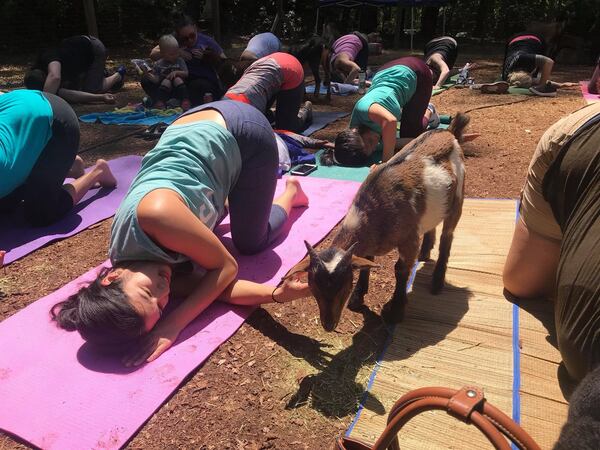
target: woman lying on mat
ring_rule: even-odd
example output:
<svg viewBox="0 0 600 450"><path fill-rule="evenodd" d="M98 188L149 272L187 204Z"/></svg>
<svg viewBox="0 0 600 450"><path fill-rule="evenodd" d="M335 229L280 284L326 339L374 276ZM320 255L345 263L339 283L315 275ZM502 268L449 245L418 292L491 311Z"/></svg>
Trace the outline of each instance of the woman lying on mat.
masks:
<svg viewBox="0 0 600 450"><path fill-rule="evenodd" d="M509 86L527 88L534 94L539 96L554 97L558 88L573 86L575 83L560 83L552 82L550 78L554 64L553 60L545 55L546 45L542 37L528 32L523 32L512 37L508 42L506 47L502 73L502 81L481 85L482 93L506 93Z"/></svg>
<svg viewBox="0 0 600 450"><path fill-rule="evenodd" d="M429 124L439 124L439 118L432 104L428 106L432 91L432 74L425 62L415 57L405 57L387 63L377 72L367 93L355 104L350 121L350 128L339 133L335 141L335 149L326 151L322 156L322 163L328 165L335 163L346 166L364 166L381 140L383 147L383 162L389 160L393 155L397 143L396 136L398 120L400 124L400 138L398 144L401 146L423 132Z"/></svg>
<svg viewBox="0 0 600 450"><path fill-rule="evenodd" d="M600 363L600 250L600 144L600 102L587 106L562 119L550 127L542 137L531 162L522 195L520 213L503 273L505 288L517 298L530 298L554 296L555 322L559 349L568 373L575 379L579 380L596 365Z"/></svg>
<svg viewBox="0 0 600 450"><path fill-rule="evenodd" d="M457 57L457 43L455 39L449 36L442 36L431 40L425 45L424 56L426 63L432 71L432 80L434 84L433 88L438 89L443 86L453 67Z"/></svg>
<svg viewBox="0 0 600 450"><path fill-rule="evenodd" d="M16 210L22 203L25 219L34 226L45 226L57 221L66 215L81 199L89 189L98 183L104 187L115 187L116 181L105 161L98 160L95 167L86 174L81 158L77 156L80 134L77 116L65 100L52 94L38 91L16 90L0 96L0 215ZM67 184L63 184L66 177L77 178Z"/></svg>
<svg viewBox="0 0 600 450"><path fill-rule="evenodd" d="M256 61L250 65L243 71L231 72L229 76L224 76L225 65L220 71L220 78L223 83L230 86L225 95L229 99L249 104L265 114L269 113L271 105L276 101L275 124L276 128L300 132L307 128L312 121L312 102L301 103L304 97L304 70L298 59L287 53L277 52Z"/></svg>
<svg viewBox="0 0 600 450"><path fill-rule="evenodd" d="M212 231L225 212L225 202L228 198L233 243L240 252L250 255L263 250L277 238L284 228L291 208L308 206L308 200L296 179L288 178L284 193L274 200L278 163L277 147L271 126L258 109L240 102L218 101L188 111L167 128L154 148L143 159L142 166L117 212L112 226L109 255L114 268L102 271L94 282L52 309L53 315L60 327L69 330L78 330L84 339L103 348L121 348L137 343L135 350L123 359L128 366L151 362L170 347L184 328L216 300L239 305L256 305L273 301L284 302L305 296L310 292L306 283L295 281L274 287L236 279L238 267L235 259ZM173 296L186 298L168 316L159 321L172 289ZM176 270L189 261L203 269L203 273L181 274Z"/></svg>
<svg viewBox="0 0 600 450"><path fill-rule="evenodd" d="M100 40L92 36L79 35L71 37L62 41L58 48L49 49L39 54L35 63L31 70L25 75L24 84L29 89L39 90L57 95L72 103L89 103L96 102L115 103L115 97L108 92L114 92L123 86L126 71L124 66L120 66L115 73L109 76L105 76L106 49Z"/></svg>

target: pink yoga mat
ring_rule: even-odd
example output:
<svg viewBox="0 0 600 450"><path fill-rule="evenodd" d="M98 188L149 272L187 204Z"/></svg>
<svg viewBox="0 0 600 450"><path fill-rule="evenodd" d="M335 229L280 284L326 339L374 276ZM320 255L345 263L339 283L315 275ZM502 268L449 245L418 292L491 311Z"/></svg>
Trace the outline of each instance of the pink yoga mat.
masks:
<svg viewBox="0 0 600 450"><path fill-rule="evenodd" d="M589 93L588 88L588 81L580 81L580 85L582 93L582 94L584 98L588 104L600 101L600 96L596 94L593 94Z"/></svg>
<svg viewBox="0 0 600 450"><path fill-rule="evenodd" d="M52 225L47 227L32 227L25 222L20 211L9 215L3 215L0 219L0 249L7 252L4 259L4 264L8 264L53 241L61 239L77 234L92 225L113 215L124 197L133 179L140 168L142 157L138 156L128 156L109 161L109 165L118 181L117 189L91 189L67 217Z"/></svg>
<svg viewBox="0 0 600 450"><path fill-rule="evenodd" d="M39 300L0 323L0 428L44 449L117 449L125 444L194 369L235 332L253 309L234 307L216 302L184 331L175 345L155 361L133 371L124 367L115 359L91 354L78 334L61 331L49 320L49 308L77 290L80 285L94 278L97 267L54 293ZM342 218L359 186L358 182L304 177L302 184L311 201L310 208L294 210L290 226L280 243L256 256L238 258L241 278L276 283L285 272L305 255L304 239L314 244L321 240ZM225 221L219 230L226 231L228 226ZM280 180L277 188L282 188L284 180ZM229 244L227 233L223 239Z"/></svg>

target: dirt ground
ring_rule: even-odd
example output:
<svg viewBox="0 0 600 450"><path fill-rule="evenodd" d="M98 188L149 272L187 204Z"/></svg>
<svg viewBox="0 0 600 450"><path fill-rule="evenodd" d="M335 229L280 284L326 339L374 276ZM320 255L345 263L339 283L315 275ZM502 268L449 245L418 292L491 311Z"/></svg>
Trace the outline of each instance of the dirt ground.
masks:
<svg viewBox="0 0 600 450"><path fill-rule="evenodd" d="M382 266L372 274L370 291L366 298L368 307L360 313L345 311L337 331L325 334L318 321L318 310L313 298L298 300L286 305L273 304L257 309L235 335L224 344L186 380L128 443L127 448L159 449L172 448L216 449L315 449L329 447L334 437L344 433L356 413L371 371L387 337L387 330L378 314L394 287L393 268L395 254L377 260ZM453 115L460 111L471 111L470 132L481 132L481 137L465 146L467 170L466 191L468 197L514 198L518 196L530 160L538 140L546 128L562 116L584 105L578 88L560 90L556 98L484 95L467 89L451 89L432 99L439 112ZM0 276L0 320L7 318L38 298L50 293L106 259L110 218L73 237L45 247L9 265ZM140 128L81 124L81 151L87 165L100 157L108 159L129 154L145 154L154 144L134 135ZM501 54L474 49L459 57L458 66L468 61L477 62L480 68L473 73L477 82L491 81L498 75L501 61ZM554 70L558 81L577 81L589 77L592 67L558 67ZM124 91L118 95L118 106L139 101L142 93L138 83L129 78ZM358 97L333 97L332 103L316 102L316 110L350 110ZM16 86L22 65L0 67L0 84ZM321 138L331 139L348 124L345 118L316 133ZM0 449L29 448L26 444L0 433ZM96 105L76 108L78 113L109 110L113 106ZM374 60L374 65L398 57L397 53L388 52ZM133 56L123 50L120 54L125 60Z"/></svg>

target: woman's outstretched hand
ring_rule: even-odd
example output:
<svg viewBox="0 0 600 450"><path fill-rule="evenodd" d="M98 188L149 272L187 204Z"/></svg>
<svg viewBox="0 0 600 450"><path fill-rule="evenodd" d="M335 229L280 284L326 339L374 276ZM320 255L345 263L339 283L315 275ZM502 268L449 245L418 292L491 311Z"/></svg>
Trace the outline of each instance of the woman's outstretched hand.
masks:
<svg viewBox="0 0 600 450"><path fill-rule="evenodd" d="M293 276L289 278L280 286L274 291L274 297L276 301L282 303L309 296L312 294L307 281L299 276Z"/></svg>
<svg viewBox="0 0 600 450"><path fill-rule="evenodd" d="M180 331L168 323L168 321L161 321L141 340L137 348L123 358L122 362L126 367L138 366L146 362L151 362L158 358L163 353L175 343Z"/></svg>

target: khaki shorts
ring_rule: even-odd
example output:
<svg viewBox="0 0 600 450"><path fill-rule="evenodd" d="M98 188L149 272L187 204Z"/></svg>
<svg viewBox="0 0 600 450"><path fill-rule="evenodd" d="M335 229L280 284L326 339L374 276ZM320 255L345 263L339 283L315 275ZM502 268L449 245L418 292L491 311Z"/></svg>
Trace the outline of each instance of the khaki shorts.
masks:
<svg viewBox="0 0 600 450"><path fill-rule="evenodd" d="M600 113L600 101L586 106L561 119L546 130L539 142L530 164L525 184L521 193L520 216L527 228L551 240L562 240L562 231L555 219L550 204L544 199L542 188L544 177L549 167L566 141L585 123L594 116Z"/></svg>

